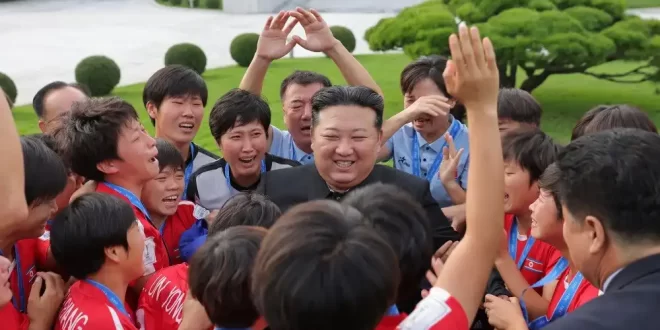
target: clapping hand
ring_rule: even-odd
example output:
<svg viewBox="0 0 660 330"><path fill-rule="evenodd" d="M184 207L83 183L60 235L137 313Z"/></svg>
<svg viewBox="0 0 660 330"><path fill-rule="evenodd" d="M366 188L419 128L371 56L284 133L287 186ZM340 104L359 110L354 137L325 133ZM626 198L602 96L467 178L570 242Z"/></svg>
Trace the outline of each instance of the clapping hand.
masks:
<svg viewBox="0 0 660 330"><path fill-rule="evenodd" d="M271 61L281 58L290 52L296 45L296 40L291 40L287 43L287 37L298 22L295 18L287 24L288 19L292 16L288 12L282 11L275 17L269 17L260 36L258 41L256 55L261 58Z"/></svg>
<svg viewBox="0 0 660 330"><path fill-rule="evenodd" d="M456 182L459 161L464 150L463 147L457 151L452 137L449 133L445 133L445 139L447 142L447 146L443 148L442 152L443 154L443 158L440 166L438 175L440 180L444 185L448 185Z"/></svg>
<svg viewBox="0 0 660 330"><path fill-rule="evenodd" d="M317 52L327 52L340 43L333 35L329 27L318 12L313 9L307 10L297 7L295 11L290 11L289 14L297 20L303 26L306 35L306 39L296 35L292 37L300 46L310 51Z"/></svg>

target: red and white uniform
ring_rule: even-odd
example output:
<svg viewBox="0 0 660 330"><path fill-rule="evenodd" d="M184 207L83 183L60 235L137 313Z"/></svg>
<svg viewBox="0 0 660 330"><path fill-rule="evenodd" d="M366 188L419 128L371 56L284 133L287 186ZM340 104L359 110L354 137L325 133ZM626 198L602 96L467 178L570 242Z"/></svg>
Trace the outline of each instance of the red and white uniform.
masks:
<svg viewBox="0 0 660 330"><path fill-rule="evenodd" d="M408 316L407 314L403 313L402 313L398 315L388 315L384 316L374 330L396 330L401 322L403 322Z"/></svg>
<svg viewBox="0 0 660 330"><path fill-rule="evenodd" d="M599 290L585 279L583 279L575 295L568 308L567 312L570 313L582 305L595 298L599 295ZM552 316L562 296L566 290L572 278L567 278L569 270L568 267L560 276L548 308L546 315L547 319L551 319Z"/></svg>
<svg viewBox="0 0 660 330"><path fill-rule="evenodd" d="M127 315L110 301L101 290L91 284L84 281L78 281L71 286L55 321L55 330L137 330L133 320L129 307L125 304L125 308L129 315Z"/></svg>
<svg viewBox="0 0 660 330"><path fill-rule="evenodd" d="M190 228L196 221L193 213L195 205L194 203L187 201L181 201L177 207L177 211L166 219L161 229L162 237L168 250L171 264L172 265L180 264L182 261L180 257L179 243L182 233Z"/></svg>
<svg viewBox="0 0 660 330"><path fill-rule="evenodd" d="M419 303L416 308L399 326L399 330L469 330L469 325L467 316L458 301L454 298L444 289L433 287L430 291L428 296Z"/></svg>
<svg viewBox="0 0 660 330"><path fill-rule="evenodd" d="M188 265L184 263L165 268L155 273L146 283L139 298L138 309L136 313L138 322L141 326L141 330L177 330L183 317L183 306L188 289Z"/></svg>
<svg viewBox="0 0 660 330"><path fill-rule="evenodd" d="M526 257L520 270L521 273L530 285L534 284L540 280L551 271L554 266L561 257L561 253L550 244L535 239L533 246ZM529 232L524 240L518 237L517 244L516 259L513 261L517 264L522 254L527 241L532 236ZM515 218L513 214L506 214L504 224L507 234L507 243L510 238L512 225ZM516 232L513 234L518 236ZM542 288L537 289L542 291Z"/></svg>

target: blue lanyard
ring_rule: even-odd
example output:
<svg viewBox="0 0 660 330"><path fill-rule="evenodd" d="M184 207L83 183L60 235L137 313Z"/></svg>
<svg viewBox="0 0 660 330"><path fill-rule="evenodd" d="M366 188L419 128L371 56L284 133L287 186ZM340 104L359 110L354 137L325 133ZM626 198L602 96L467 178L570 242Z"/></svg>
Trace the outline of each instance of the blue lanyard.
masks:
<svg viewBox="0 0 660 330"><path fill-rule="evenodd" d="M226 179L226 181L227 187L231 190L229 191L233 190L231 183L230 174L230 166L228 162L227 162L224 169L224 175ZM266 164L265 160L262 160L261 165L261 173L265 173L266 171Z"/></svg>
<svg viewBox="0 0 660 330"><path fill-rule="evenodd" d="M88 280L84 280L101 291L115 308L126 315L130 319L130 315L127 311L124 304L115 293L101 283L92 280L86 279Z"/></svg>
<svg viewBox="0 0 660 330"><path fill-rule="evenodd" d="M396 316L400 315L400 313L396 305L393 305L389 307L385 315L388 316Z"/></svg>
<svg viewBox="0 0 660 330"><path fill-rule="evenodd" d="M514 218L512 223L511 230L509 234L509 252L512 259L516 262L517 247L517 243L518 227L517 220L518 219ZM534 244L535 240L532 236L528 236L526 243L520 257L517 261L517 268L521 269L527 256L531 250Z"/></svg>
<svg viewBox="0 0 660 330"><path fill-rule="evenodd" d="M413 164L412 165L413 175L421 177L421 172L420 149L418 135L417 131L413 131L411 152L412 160ZM431 166L428 170L426 174L426 180L431 181L438 170L441 164L443 158L442 149L447 145L447 141L445 140L440 150L437 154L435 159ZM449 129L449 133L453 139L458 132L460 128L460 124L457 120L453 120L451 125Z"/></svg>
<svg viewBox="0 0 660 330"><path fill-rule="evenodd" d="M292 138L291 137L290 144L290 151L291 159L295 161L300 161L297 158L297 154L295 146Z"/></svg>
<svg viewBox="0 0 660 330"><path fill-rule="evenodd" d="M18 302L15 296L12 297L13 304L20 313L27 313L27 308L24 289L23 276L23 272L20 260L20 256L17 245L14 245L14 259L15 265L14 269L16 270L17 276L19 296ZM4 256L3 252L0 249L0 256ZM10 276L11 279L11 273Z"/></svg>
<svg viewBox="0 0 660 330"><path fill-rule="evenodd" d="M120 186L105 182L106 185L120 194L129 200L131 204L140 210L146 218L147 220L151 221L150 216L146 208L139 198L128 190Z"/></svg>
<svg viewBox="0 0 660 330"><path fill-rule="evenodd" d="M190 146L190 163L185 167L184 174L184 189L182 197L182 199L186 199L188 184L192 176L193 172L193 167L195 151L195 146L191 141Z"/></svg>

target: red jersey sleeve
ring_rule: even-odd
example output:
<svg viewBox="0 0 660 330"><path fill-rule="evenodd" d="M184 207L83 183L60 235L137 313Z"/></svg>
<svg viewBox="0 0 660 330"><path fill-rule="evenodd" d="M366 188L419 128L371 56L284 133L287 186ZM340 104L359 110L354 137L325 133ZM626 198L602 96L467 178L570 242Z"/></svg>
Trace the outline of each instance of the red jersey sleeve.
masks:
<svg viewBox="0 0 660 330"><path fill-rule="evenodd" d="M440 288L435 287L430 290L429 295L420 302L415 309L399 326L400 330L465 330L469 329L468 319L460 303L445 290Z"/></svg>
<svg viewBox="0 0 660 330"><path fill-rule="evenodd" d="M168 267L157 272L151 277L145 285L141 293L138 306L137 319L140 324L142 330L177 330L182 320L183 307L188 289L187 276L188 267L187 264L179 264L179 265Z"/></svg>
<svg viewBox="0 0 660 330"><path fill-rule="evenodd" d="M569 311L576 309L595 298L599 296L600 292L599 290L585 279L584 278L581 284L582 287L574 304Z"/></svg>
<svg viewBox="0 0 660 330"><path fill-rule="evenodd" d="M8 329L27 330L29 327L29 320L27 315L20 313L18 310L17 311L11 301L4 306L0 308L0 319L2 323L2 329Z"/></svg>
<svg viewBox="0 0 660 330"><path fill-rule="evenodd" d="M183 233L195 224L196 220L193 214L195 205L194 203L187 201L181 201L178 206L176 213L172 215L167 219L162 232L162 236L169 253L170 261L172 265L179 264L182 262L180 255L179 242Z"/></svg>

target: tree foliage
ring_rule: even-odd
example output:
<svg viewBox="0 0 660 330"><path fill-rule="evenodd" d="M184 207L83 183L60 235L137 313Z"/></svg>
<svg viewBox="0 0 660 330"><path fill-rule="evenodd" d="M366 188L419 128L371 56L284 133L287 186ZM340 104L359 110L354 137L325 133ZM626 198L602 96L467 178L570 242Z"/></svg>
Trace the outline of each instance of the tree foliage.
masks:
<svg viewBox="0 0 660 330"><path fill-rule="evenodd" d="M625 0L432 0L404 9L396 17L381 19L377 24L366 31L365 38L373 51L402 50L413 58L434 54L449 55L447 37L457 31L458 23L462 21L479 27L483 36L490 37L495 46L503 86L512 87L519 85L523 89L531 91L538 87L551 75L580 73L620 83L634 83L646 81L660 81L660 21L643 19L625 14ZM612 73L595 73L592 68L612 61L634 61L643 63L637 68L628 72ZM526 79L518 85L516 79L519 70L526 72Z"/></svg>

